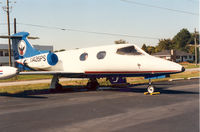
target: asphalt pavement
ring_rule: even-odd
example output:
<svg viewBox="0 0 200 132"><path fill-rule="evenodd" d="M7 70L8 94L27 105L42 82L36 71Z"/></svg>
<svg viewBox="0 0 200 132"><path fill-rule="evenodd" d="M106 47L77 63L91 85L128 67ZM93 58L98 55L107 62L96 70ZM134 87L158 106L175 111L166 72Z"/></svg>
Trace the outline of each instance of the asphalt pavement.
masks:
<svg viewBox="0 0 200 132"><path fill-rule="evenodd" d="M199 79L193 79L191 80L184 80L169 82L155 82L156 90L162 93L159 95L145 95L143 94L146 90L147 85L139 85L117 88L102 88L98 91L87 91L81 90L77 87L75 92L58 92L52 93L47 90L35 91L27 91L22 93L14 94L0 93L0 131L3 132L199 132Z"/></svg>

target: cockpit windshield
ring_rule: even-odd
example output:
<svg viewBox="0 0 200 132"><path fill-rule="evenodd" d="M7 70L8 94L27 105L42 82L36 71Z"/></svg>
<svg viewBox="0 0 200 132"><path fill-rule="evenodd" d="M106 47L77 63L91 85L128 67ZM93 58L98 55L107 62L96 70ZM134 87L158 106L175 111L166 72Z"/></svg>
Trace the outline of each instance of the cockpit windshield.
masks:
<svg viewBox="0 0 200 132"><path fill-rule="evenodd" d="M115 53L122 55L141 55L142 53L137 50L134 46L127 46L129 47L125 47L117 49L117 52Z"/></svg>

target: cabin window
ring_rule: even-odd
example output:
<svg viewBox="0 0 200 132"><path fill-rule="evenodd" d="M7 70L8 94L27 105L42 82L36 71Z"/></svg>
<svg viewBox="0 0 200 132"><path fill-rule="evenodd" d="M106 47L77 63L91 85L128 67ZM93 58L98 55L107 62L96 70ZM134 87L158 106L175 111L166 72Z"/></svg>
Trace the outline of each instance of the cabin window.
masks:
<svg viewBox="0 0 200 132"><path fill-rule="evenodd" d="M134 46L129 46L127 47L126 47L118 49L116 53L122 55L141 55L142 53L136 50Z"/></svg>
<svg viewBox="0 0 200 132"><path fill-rule="evenodd" d="M85 61L88 57L88 53L82 53L80 56L80 60L83 61Z"/></svg>
<svg viewBox="0 0 200 132"><path fill-rule="evenodd" d="M106 52L104 51L100 51L99 53L98 51L97 58L100 59L104 59L106 55Z"/></svg>

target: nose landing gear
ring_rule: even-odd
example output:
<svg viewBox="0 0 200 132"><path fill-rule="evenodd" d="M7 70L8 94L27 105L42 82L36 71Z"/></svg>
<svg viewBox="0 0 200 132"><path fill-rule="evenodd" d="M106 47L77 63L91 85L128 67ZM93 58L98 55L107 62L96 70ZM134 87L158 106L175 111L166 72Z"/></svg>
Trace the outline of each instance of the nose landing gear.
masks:
<svg viewBox="0 0 200 132"><path fill-rule="evenodd" d="M149 85L147 88L148 93L150 93L150 94L154 92L154 90L155 90L153 85Z"/></svg>
<svg viewBox="0 0 200 132"><path fill-rule="evenodd" d="M156 95L161 93L159 92L155 92L155 88L152 84L151 79L149 79L149 86L147 88L147 92L143 93L146 95L149 94L152 95Z"/></svg>

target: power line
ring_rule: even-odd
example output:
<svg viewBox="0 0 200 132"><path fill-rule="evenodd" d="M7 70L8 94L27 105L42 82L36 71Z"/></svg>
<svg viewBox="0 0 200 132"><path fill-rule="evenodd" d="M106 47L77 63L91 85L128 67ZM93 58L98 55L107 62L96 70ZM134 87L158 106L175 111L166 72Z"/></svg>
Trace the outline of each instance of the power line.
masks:
<svg viewBox="0 0 200 132"><path fill-rule="evenodd" d="M22 25L36 27L45 28L50 29L54 29L63 30L63 31L67 29L57 27L47 26L41 25L29 24L21 23L17 23L18 25Z"/></svg>
<svg viewBox="0 0 200 132"><path fill-rule="evenodd" d="M30 26L44 28L50 29L54 29L66 31L71 31L80 32L93 34L104 35L115 36L130 37L136 38L151 39L155 39L157 40L161 38L158 38L155 37L141 36L132 35L124 34L111 33L103 32L89 31L77 29L67 28L54 27L41 25L28 24L20 23L16 23L20 25Z"/></svg>
<svg viewBox="0 0 200 132"><path fill-rule="evenodd" d="M165 10L176 12L188 14L193 15L197 15L197 16L200 14L191 12L181 10L173 9L170 8L157 6L144 3L134 1L126 0L119 0L126 3L128 3L137 5L149 7L156 8L160 9Z"/></svg>

